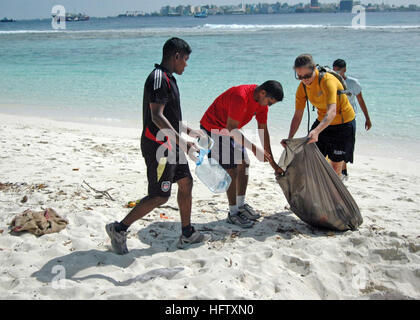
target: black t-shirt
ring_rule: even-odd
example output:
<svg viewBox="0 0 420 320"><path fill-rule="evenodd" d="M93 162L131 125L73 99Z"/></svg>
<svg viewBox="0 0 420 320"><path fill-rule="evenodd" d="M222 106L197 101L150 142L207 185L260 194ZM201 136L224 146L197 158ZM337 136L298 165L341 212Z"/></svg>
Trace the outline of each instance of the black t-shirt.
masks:
<svg viewBox="0 0 420 320"><path fill-rule="evenodd" d="M182 117L180 103L179 90L174 76L164 67L156 64L154 69L150 74L145 82L143 100L143 130L141 140L143 144L154 145L158 148L162 141L156 142L156 137L160 129L156 126L152 120L151 114L150 103L164 104L165 106L163 114L168 120L176 131L179 132L179 122L182 121ZM167 142L167 138L163 141Z"/></svg>

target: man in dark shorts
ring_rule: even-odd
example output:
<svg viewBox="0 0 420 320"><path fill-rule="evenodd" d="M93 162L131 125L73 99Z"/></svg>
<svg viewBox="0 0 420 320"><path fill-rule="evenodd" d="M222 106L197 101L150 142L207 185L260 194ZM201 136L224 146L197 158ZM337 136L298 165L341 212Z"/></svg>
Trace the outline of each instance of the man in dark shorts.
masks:
<svg viewBox="0 0 420 320"><path fill-rule="evenodd" d="M341 75L345 81L347 86L347 92L346 94L357 116L358 107L357 109L357 102L360 106L360 107L364 114L365 118L365 128L367 131L371 129L372 124L367 107L362 94L362 88L358 80L352 77L346 75L346 62L342 59L338 59L333 62L333 69ZM342 174L346 177L348 177L347 166L346 161L343 164Z"/></svg>
<svg viewBox="0 0 420 320"><path fill-rule="evenodd" d="M269 162L277 174L282 171L273 159L270 142L270 137L267 126L268 107L283 99L283 88L279 82L271 80L259 85L243 85L231 88L218 97L207 110L201 120L201 127L214 141L214 145L208 157L215 158L233 179L227 192L229 207L227 222L246 228L252 227L255 221L260 217L249 204L244 201L248 182L249 159L245 148L249 148L260 161ZM259 136L263 150L251 142L238 130L251 121L254 115L258 122Z"/></svg>
<svg viewBox="0 0 420 320"><path fill-rule="evenodd" d="M179 249L189 245L205 241L209 238L194 229L190 222L192 202L192 190L193 182L185 153L187 153L192 160L196 160L195 153L199 151L197 146L181 137L181 132L185 132L192 137L199 137L205 134L200 130L193 130L182 123L180 100L177 83L173 73L180 75L183 73L192 50L184 40L177 38L170 38L163 47L163 57L160 65L156 64L154 69L145 82L143 101L143 130L141 138L141 150L147 167L148 193L130 213L120 222L116 222L106 225L106 230L110 238L113 250L119 254L129 253L126 244L127 229L136 221L140 219L157 207L167 202L170 196L172 184L176 182L178 186L177 198L181 216L182 234L177 245Z"/></svg>

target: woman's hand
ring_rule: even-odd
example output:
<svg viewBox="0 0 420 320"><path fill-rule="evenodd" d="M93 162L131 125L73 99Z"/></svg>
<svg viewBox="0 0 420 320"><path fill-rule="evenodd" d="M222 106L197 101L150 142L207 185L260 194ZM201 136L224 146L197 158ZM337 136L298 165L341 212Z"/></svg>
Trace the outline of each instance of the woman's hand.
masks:
<svg viewBox="0 0 420 320"><path fill-rule="evenodd" d="M318 138L319 134L317 130L315 129L313 130L308 134L308 138L309 138L308 144L313 143L314 143L318 142Z"/></svg>

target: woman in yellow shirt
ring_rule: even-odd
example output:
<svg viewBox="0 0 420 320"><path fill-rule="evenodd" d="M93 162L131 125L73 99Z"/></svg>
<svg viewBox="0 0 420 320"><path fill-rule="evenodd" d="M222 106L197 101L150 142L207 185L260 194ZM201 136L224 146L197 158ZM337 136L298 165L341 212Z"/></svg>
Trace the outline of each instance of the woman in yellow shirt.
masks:
<svg viewBox="0 0 420 320"><path fill-rule="evenodd" d="M302 54L296 58L294 68L296 74L296 78L301 81L296 92L296 100L295 113L291 123L288 139L292 139L299 128L306 106L306 93L310 103L317 109L318 115L317 119L313 124L308 136L310 140L308 143L316 143L322 154L330 159L333 168L339 176L341 175L343 162L353 162L353 158L355 139L355 113L346 95L338 92L344 89L338 78L326 72L319 82L319 72L316 67L314 60L310 54Z"/></svg>

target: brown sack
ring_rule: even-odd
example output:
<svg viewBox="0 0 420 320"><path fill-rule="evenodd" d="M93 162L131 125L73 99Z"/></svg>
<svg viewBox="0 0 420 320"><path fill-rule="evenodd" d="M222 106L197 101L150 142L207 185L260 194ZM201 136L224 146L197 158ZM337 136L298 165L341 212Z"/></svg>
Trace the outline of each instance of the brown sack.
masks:
<svg viewBox="0 0 420 320"><path fill-rule="evenodd" d="M286 140L286 147L279 162L279 166L285 171L284 175L277 177L277 180L289 204L291 209L300 219L313 226L342 231L351 229L355 230L362 224L363 220L359 208L351 195L340 179L321 153L315 143L307 144L308 138L303 138Z"/></svg>
<svg viewBox="0 0 420 320"><path fill-rule="evenodd" d="M36 212L29 209L26 210L21 214L15 217L10 224L13 232L18 232L27 231L38 236L51 233L59 232L67 226L68 221L62 218L56 213L54 209L49 208L44 211Z"/></svg>

